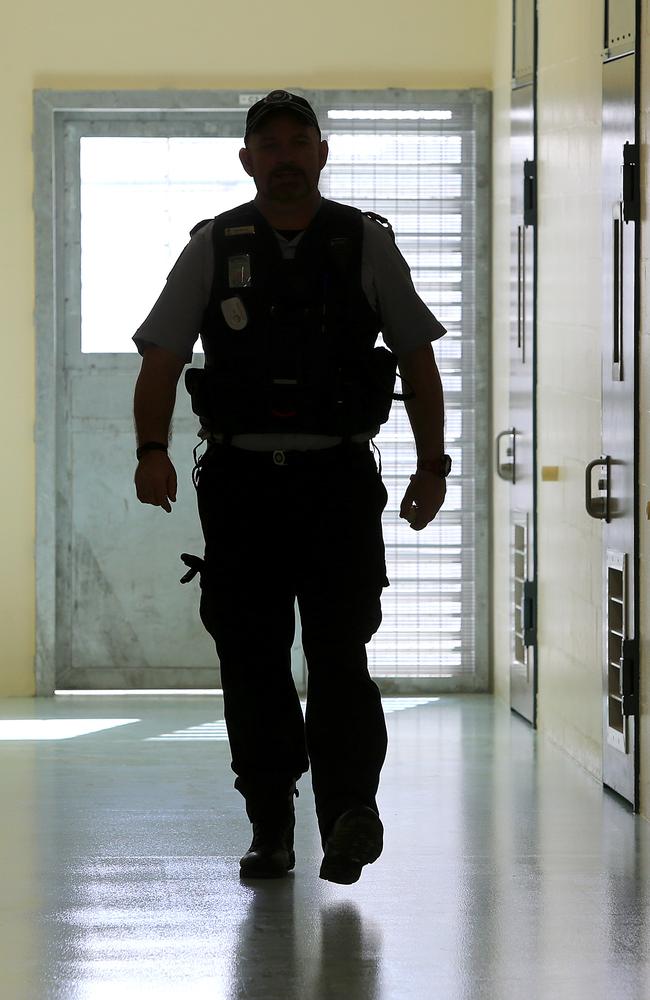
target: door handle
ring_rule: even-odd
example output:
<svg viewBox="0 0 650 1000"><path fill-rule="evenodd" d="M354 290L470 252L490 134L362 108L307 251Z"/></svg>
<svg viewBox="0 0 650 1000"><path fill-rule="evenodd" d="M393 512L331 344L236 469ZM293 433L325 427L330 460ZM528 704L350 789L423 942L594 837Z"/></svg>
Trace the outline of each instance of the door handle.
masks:
<svg viewBox="0 0 650 1000"><path fill-rule="evenodd" d="M613 219L613 235L612 246L613 274L612 291L613 303L612 330L613 334L612 357L612 381L623 381L623 337L624 313L624 277L623 238L622 207L620 202L616 202L614 206Z"/></svg>
<svg viewBox="0 0 650 1000"><path fill-rule="evenodd" d="M632 221L639 221L639 203L638 184L639 168L637 152L637 144L628 142L624 143L623 154L623 217L626 224Z"/></svg>
<svg viewBox="0 0 650 1000"><path fill-rule="evenodd" d="M524 226L521 230L521 274L520 278L521 286L521 334L519 346L521 350L521 360L522 364L526 364L526 282L527 278L526 271L526 230Z"/></svg>
<svg viewBox="0 0 650 1000"><path fill-rule="evenodd" d="M587 513L592 517L596 519L602 519L609 523L610 521L610 475L611 459L609 455L598 459L594 460L587 465L585 473L585 502ZM594 497L592 494L592 475L593 469L597 466L606 466L606 472L604 485L599 485L599 489L606 489L606 497Z"/></svg>
<svg viewBox="0 0 650 1000"><path fill-rule="evenodd" d="M499 477L514 484L516 480L515 477L515 434L516 436L515 427L498 434L496 440L496 470ZM512 441L511 447L507 449L507 458L510 460L502 464L501 459L501 440L505 437L511 437Z"/></svg>
<svg viewBox="0 0 650 1000"><path fill-rule="evenodd" d="M523 228L520 224L517 228L517 349L521 351L522 341L522 230Z"/></svg>
<svg viewBox="0 0 650 1000"><path fill-rule="evenodd" d="M526 159L524 162L524 195L523 199L524 209L524 226L534 226L536 222L536 161Z"/></svg>
<svg viewBox="0 0 650 1000"><path fill-rule="evenodd" d="M535 582L531 580L527 580L524 584L524 642L526 646L534 645L536 638L536 619L535 596Z"/></svg>

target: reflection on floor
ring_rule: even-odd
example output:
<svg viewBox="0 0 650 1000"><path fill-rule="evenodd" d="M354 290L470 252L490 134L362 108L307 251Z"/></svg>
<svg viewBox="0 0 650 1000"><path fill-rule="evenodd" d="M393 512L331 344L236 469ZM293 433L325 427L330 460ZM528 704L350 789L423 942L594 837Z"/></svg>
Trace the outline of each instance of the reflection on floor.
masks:
<svg viewBox="0 0 650 1000"><path fill-rule="evenodd" d="M486 696L443 696L438 699L385 699L390 749L378 798L386 831L385 854L352 886L338 886L318 879L321 854L308 774L301 779L297 808L296 870L286 880L241 884L237 861L250 842L250 828L233 781L220 696L136 698L60 698L0 701L0 790L4 807L0 835L0 997L4 1000L384 1000L620 1000L650 997L649 911L650 827L499 703Z"/></svg>

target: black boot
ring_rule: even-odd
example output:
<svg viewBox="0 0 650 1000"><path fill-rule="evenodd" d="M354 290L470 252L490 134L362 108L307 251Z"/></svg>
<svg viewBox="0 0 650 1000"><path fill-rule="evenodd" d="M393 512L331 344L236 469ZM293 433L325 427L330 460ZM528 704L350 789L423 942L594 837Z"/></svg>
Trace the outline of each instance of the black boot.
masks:
<svg viewBox="0 0 650 1000"><path fill-rule="evenodd" d="M268 784L263 786L244 785L239 779L235 786L245 795L247 814L253 825L253 839L249 849L240 861L240 876L247 878L280 878L295 867L294 838L295 819L294 796L300 796L294 781L278 786Z"/></svg>
<svg viewBox="0 0 650 1000"><path fill-rule="evenodd" d="M383 845L383 825L377 813L369 807L361 806L347 810L339 816L328 836L325 844L324 855L320 870L320 878L340 884L351 884L358 881L364 865L374 863L382 853Z"/></svg>

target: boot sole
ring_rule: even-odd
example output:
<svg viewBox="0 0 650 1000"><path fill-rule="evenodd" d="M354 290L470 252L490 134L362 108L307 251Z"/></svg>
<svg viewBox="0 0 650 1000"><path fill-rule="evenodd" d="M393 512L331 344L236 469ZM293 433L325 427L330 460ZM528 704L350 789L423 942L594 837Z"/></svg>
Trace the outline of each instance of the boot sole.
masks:
<svg viewBox="0 0 650 1000"><path fill-rule="evenodd" d="M341 884L352 884L358 880L364 865L374 863L382 853L383 845L383 826L377 814L367 806L346 811L338 818L327 840L319 876L323 879Z"/></svg>

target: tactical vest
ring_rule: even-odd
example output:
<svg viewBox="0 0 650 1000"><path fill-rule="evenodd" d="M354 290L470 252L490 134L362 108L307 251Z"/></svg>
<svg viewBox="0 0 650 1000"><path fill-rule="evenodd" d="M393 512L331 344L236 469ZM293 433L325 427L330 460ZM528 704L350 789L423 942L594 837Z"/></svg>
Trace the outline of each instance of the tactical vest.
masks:
<svg viewBox="0 0 650 1000"><path fill-rule="evenodd" d="M205 355L205 369L190 369L185 376L194 409L206 429L223 434L290 432L348 436L374 428L388 419L396 373L396 358L387 349L374 347L381 326L362 289L361 276L363 215L359 210L323 199L319 210L299 241L294 261L284 259L275 232L252 202L217 216L212 227L215 268L211 294L202 323L201 338Z"/></svg>

